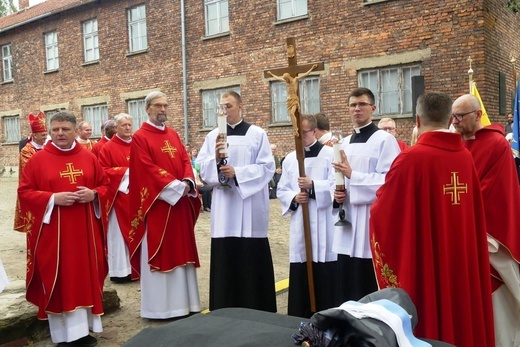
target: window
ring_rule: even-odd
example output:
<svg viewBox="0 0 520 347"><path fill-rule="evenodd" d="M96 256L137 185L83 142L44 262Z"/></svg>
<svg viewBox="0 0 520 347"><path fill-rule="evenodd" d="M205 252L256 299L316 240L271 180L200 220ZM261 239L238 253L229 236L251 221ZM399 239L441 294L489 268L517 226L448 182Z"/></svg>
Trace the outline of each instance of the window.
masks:
<svg viewBox="0 0 520 347"><path fill-rule="evenodd" d="M145 100L143 99L136 100L130 100L127 102L128 110L128 115L132 116L133 126L133 130L134 132L139 129L143 122L147 121L149 115L146 113Z"/></svg>
<svg viewBox="0 0 520 347"><path fill-rule="evenodd" d="M133 7L128 10L128 20L129 42L129 48L130 52L135 52L147 49L147 35L146 18L145 5L138 5L140 6Z"/></svg>
<svg viewBox="0 0 520 347"><path fill-rule="evenodd" d="M299 90L301 114L312 114L320 112L320 89L319 82L320 80L318 76L312 76L299 81ZM272 123L285 123L290 122L287 107L287 91L285 82L280 82L276 81L271 83L272 115Z"/></svg>
<svg viewBox="0 0 520 347"><path fill-rule="evenodd" d="M49 110L44 112L45 113L45 117L47 129L50 129L50 123L51 117L55 114L56 114L61 111L66 110L64 109L57 109L53 110Z"/></svg>
<svg viewBox="0 0 520 347"><path fill-rule="evenodd" d="M277 6L278 20L282 20L295 17L302 16L307 14L307 0L277 0Z"/></svg>
<svg viewBox="0 0 520 347"><path fill-rule="evenodd" d="M5 142L10 143L18 142L21 138L20 127L19 117L17 116L7 116L2 118L4 132L4 136Z"/></svg>
<svg viewBox="0 0 520 347"><path fill-rule="evenodd" d="M203 128L214 128L217 124L217 112L219 108L221 96L227 91L231 90L236 92L240 94L240 87L236 86L234 87L230 87L218 89L202 91L203 124L202 125Z"/></svg>
<svg viewBox="0 0 520 347"><path fill-rule="evenodd" d="M83 106L83 120L91 124L93 130L91 135L94 137L101 137L101 132L100 130L102 123L108 119L108 108L106 104L100 104L102 105Z"/></svg>
<svg viewBox="0 0 520 347"><path fill-rule="evenodd" d="M84 54L84 61L87 62L95 61L99 60L98 30L98 23L97 19L92 19L84 22L83 25L83 32Z"/></svg>
<svg viewBox="0 0 520 347"><path fill-rule="evenodd" d="M409 66L387 67L379 69L362 71L358 74L359 84L361 87L365 87L371 90L374 94L377 108L374 115L407 115L412 113L412 100L411 81L412 77L420 75L420 65Z"/></svg>
<svg viewBox="0 0 520 347"><path fill-rule="evenodd" d="M205 12L206 32L206 36L227 32L229 31L228 3L228 0L205 0Z"/></svg>
<svg viewBox="0 0 520 347"><path fill-rule="evenodd" d="M3 78L3 82L11 81L13 80L12 69L12 60L11 49L11 45L5 45L1 47L2 51L2 56Z"/></svg>
<svg viewBox="0 0 520 347"><path fill-rule="evenodd" d="M59 59L58 48L57 31L52 31L54 32L46 33L45 36L46 62L47 71L57 70L59 67Z"/></svg>

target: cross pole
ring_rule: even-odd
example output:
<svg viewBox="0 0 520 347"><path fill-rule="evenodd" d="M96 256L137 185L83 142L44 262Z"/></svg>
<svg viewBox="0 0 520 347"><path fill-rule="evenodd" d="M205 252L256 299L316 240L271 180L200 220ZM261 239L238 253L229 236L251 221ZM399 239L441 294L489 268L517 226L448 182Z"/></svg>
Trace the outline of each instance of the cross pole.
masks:
<svg viewBox="0 0 520 347"><path fill-rule="evenodd" d="M268 70L264 71L264 78L272 78L272 74L280 76L287 72L291 77L298 77L298 74L307 72L324 70L324 62L300 65L297 64L296 47L295 38L287 38L287 53L288 65L287 67ZM316 305L312 264L312 249L310 233L309 215L308 204L300 204L302 211L305 243L307 272L308 278L309 292L311 311L316 313ZM293 112L296 119L298 131L298 136L294 135L296 155L298 163L299 177L305 177L305 173L304 160L305 156L302 136L300 106ZM298 88L295 88L297 96L298 96ZM306 190L301 189L302 193Z"/></svg>

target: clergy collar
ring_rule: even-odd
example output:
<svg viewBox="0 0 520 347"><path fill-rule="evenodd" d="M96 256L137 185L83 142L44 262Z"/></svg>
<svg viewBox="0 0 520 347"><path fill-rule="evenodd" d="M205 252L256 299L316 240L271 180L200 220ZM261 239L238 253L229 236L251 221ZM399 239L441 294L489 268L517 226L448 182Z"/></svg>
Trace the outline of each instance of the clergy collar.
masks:
<svg viewBox="0 0 520 347"><path fill-rule="evenodd" d="M35 147L36 150L41 150L44 146L45 145L40 145L36 143L32 140L30 141L32 142L30 142L33 147Z"/></svg>
<svg viewBox="0 0 520 347"><path fill-rule="evenodd" d="M229 124L228 122L228 126L229 126L234 129L235 127L239 125L239 124L243 122L243 118L241 118L240 121L234 124Z"/></svg>
<svg viewBox="0 0 520 347"><path fill-rule="evenodd" d="M122 141L126 143L130 143L132 141L132 137L131 137L127 140L124 139L120 137L116 134L114 135L118 137L116 138L118 138Z"/></svg>
<svg viewBox="0 0 520 347"><path fill-rule="evenodd" d="M160 130L164 130L165 129L165 125L163 122L162 125L158 126L154 124L148 120L145 122L152 126Z"/></svg>
<svg viewBox="0 0 520 347"><path fill-rule="evenodd" d="M318 139L320 143L325 143L330 140L331 140L332 136L332 132L328 131L330 132L328 132L323 135Z"/></svg>
<svg viewBox="0 0 520 347"><path fill-rule="evenodd" d="M354 127L354 131L359 134L360 133L364 132L365 131L369 130L368 127L372 124L374 123L370 122L369 123L363 126L359 127Z"/></svg>
<svg viewBox="0 0 520 347"><path fill-rule="evenodd" d="M76 142L75 141L73 142L71 147L67 149L63 149L59 147L54 143L51 140L51 144L59 150L65 152L66 152L70 151L74 149L76 145Z"/></svg>
<svg viewBox="0 0 520 347"><path fill-rule="evenodd" d="M85 140L79 137L77 137L76 140L80 143L81 143L85 144L90 142L90 141L89 139Z"/></svg>
<svg viewBox="0 0 520 347"><path fill-rule="evenodd" d="M305 151L305 157L308 158L317 157L324 146L323 144L316 140L313 144L307 147L304 147Z"/></svg>
<svg viewBox="0 0 520 347"><path fill-rule="evenodd" d="M310 151L312 147L316 144L317 140L316 140L310 145L305 147L304 145L305 152L306 151Z"/></svg>

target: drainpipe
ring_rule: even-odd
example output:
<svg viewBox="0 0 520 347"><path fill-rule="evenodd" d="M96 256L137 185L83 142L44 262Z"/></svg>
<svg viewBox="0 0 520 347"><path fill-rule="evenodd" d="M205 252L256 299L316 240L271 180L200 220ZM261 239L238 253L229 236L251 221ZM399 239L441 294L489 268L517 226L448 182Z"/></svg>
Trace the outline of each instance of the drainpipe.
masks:
<svg viewBox="0 0 520 347"><path fill-rule="evenodd" d="M185 26L185 1L181 0L181 34L182 38L181 42L182 48L181 47L182 55L182 61L183 83L182 81L183 89L183 101L184 123L184 135L185 143L189 143L188 109L187 94L187 81L186 58L186 49Z"/></svg>

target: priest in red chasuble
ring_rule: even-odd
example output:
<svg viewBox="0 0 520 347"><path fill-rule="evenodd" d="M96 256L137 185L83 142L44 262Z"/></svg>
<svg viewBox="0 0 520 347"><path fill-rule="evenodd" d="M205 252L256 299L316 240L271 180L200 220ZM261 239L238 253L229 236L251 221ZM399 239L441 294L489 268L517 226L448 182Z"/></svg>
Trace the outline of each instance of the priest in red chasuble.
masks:
<svg viewBox="0 0 520 347"><path fill-rule="evenodd" d="M481 121L482 112L479 100L475 96L467 94L460 97L453 103L454 125L456 130L462 134L466 148L471 152L480 181L485 209L485 215L488 238L488 247L491 267L496 342L497 346L520 346L520 230L519 226L520 206L520 189L518 182L516 167L509 143L504 137L503 126L499 124L484 126Z"/></svg>
<svg viewBox="0 0 520 347"><path fill-rule="evenodd" d="M99 158L99 154L102 147L112 138L116 131L115 128L115 121L112 119L108 119L102 124L101 129L101 136L100 140L95 143L92 148L92 152L95 156Z"/></svg>
<svg viewBox="0 0 520 347"><path fill-rule="evenodd" d="M416 121L420 137L416 145L404 150L396 159L386 176L385 184L378 190L376 200L371 209L370 230L371 246L379 288L398 287L407 291L417 308L418 323L414 332L414 336L447 342L459 347L494 346L493 317L484 210L479 181L470 153L465 149L460 135L448 131L451 114L451 97L445 94L432 92L421 95L418 100Z"/></svg>
<svg viewBox="0 0 520 347"><path fill-rule="evenodd" d="M128 188L129 182L129 171L130 149L132 137L132 117L124 112L114 117L116 133L101 149L98 158L101 165L104 169L110 180L111 191L116 194L110 201L108 220L107 237L107 245L109 272L110 280L117 283L130 282L131 267L128 247L129 241L130 221L129 206L130 201Z"/></svg>
<svg viewBox="0 0 520 347"><path fill-rule="evenodd" d="M19 182L21 179L23 170L28 161L34 154L42 149L47 138L47 131L45 121L45 115L40 111L37 116L33 115L32 113L28 115L31 130L31 134L29 140L21 150L19 158ZM17 198L15 212L14 225L14 229L21 232L23 228L23 221L21 218L19 208L19 202Z"/></svg>
<svg viewBox="0 0 520 347"><path fill-rule="evenodd" d="M165 125L167 119L168 101L166 95L160 92L151 92L145 99L146 111L150 117L132 137L129 173L130 181L130 253L133 270L140 276L141 292L141 316L145 318L162 319L183 316L200 311L200 302L196 272L199 262L194 233L194 228L200 209L201 204L197 195L193 171L189 158L177 132Z"/></svg>
<svg viewBox="0 0 520 347"><path fill-rule="evenodd" d="M108 179L94 155L77 144L75 137L76 117L68 111L62 111L52 116L50 124L51 141L30 159L24 169L18 190L24 230L27 234L27 300L39 307L38 318L49 320L52 341L57 344L73 342L77 346L93 346L97 341L88 331L102 332L101 317L103 310L102 300L103 283L107 273L106 255L104 241L103 224L99 218L105 214L99 208L105 205L108 192Z"/></svg>

